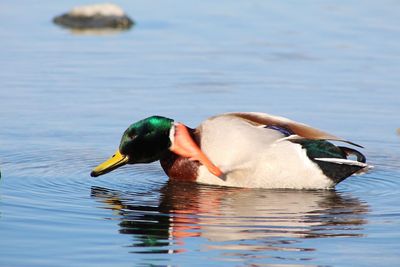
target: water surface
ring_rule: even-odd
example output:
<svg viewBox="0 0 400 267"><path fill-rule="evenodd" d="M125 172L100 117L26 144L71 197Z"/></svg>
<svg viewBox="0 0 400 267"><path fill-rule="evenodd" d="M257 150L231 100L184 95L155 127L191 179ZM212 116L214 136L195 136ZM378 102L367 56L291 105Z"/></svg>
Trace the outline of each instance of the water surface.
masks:
<svg viewBox="0 0 400 267"><path fill-rule="evenodd" d="M354 1L331 3L316 1L311 3L259 1L188 3L184 1L119 2L137 23L132 31L97 35L71 32L51 24L51 18L82 2L46 1L39 5L24 0L22 3L0 3L0 120L2 127L0 134L0 266L316 266L395 266L399 263L400 239L400 136L395 133L400 126L399 114L400 56L400 5L395 1L374 2ZM158 163L124 167L107 175L94 179L89 176L90 170L116 150L121 134L130 123L153 114L168 116L193 127L209 116L227 111L258 111L281 115L310 124L365 146L363 150L374 170L366 175L350 177L333 191L257 190L169 183Z"/></svg>

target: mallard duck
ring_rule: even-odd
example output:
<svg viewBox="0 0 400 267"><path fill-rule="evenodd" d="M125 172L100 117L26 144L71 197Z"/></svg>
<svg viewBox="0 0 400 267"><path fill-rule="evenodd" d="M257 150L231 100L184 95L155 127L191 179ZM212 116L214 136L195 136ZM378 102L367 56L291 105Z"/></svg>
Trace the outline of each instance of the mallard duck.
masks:
<svg viewBox="0 0 400 267"><path fill-rule="evenodd" d="M225 186L256 188L329 189L353 174L362 172L368 169L365 156L355 149L335 145L328 141L337 141L360 147L359 145L301 123L290 120L286 118L263 113L249 112L227 113L209 118L194 129L172 119L160 116L152 116L130 125L123 135L118 149L114 155L91 172L91 176L95 177L109 172L125 164L148 163L160 160L162 167L171 180L191 181L200 183ZM347 159L351 155L355 159Z"/></svg>

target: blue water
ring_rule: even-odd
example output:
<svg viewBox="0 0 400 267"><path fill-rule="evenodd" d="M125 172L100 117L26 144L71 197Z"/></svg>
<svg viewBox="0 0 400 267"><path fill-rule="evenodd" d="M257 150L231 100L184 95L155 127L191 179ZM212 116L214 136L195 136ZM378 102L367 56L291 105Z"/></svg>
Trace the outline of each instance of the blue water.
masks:
<svg viewBox="0 0 400 267"><path fill-rule="evenodd" d="M83 2L65 1L17 1L0 3L0 167L2 176L0 183L0 266L396 266L400 259L400 137L396 132L400 125L400 27L400 4L396 1L314 1L306 3L297 1L204 1L196 3L184 1L117 1L137 23L131 31L99 34L74 32L52 25L51 18ZM96 179L89 177L90 170L113 153L117 147L121 134L130 123L154 114L165 115L193 127L209 116L230 111L258 111L281 115L307 123L363 145L368 160L375 168L366 175L352 177L337 186L335 191L250 190L187 184L170 184L158 163L125 167Z"/></svg>

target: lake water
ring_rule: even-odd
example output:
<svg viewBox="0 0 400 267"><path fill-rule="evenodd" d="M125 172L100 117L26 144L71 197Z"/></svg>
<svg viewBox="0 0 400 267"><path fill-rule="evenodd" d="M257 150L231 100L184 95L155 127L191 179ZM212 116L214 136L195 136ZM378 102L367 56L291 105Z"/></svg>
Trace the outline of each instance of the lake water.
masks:
<svg viewBox="0 0 400 267"><path fill-rule="evenodd" d="M396 1L311 1L307 3L295 1L118 1L137 23L132 30L120 33L89 34L74 33L51 24L52 17L86 1L9 1L0 3L0 165L2 177L0 183L0 266L396 266L400 259L400 137L396 132L400 125L400 3ZM90 170L113 153L125 128L133 122L154 114L165 115L194 127L209 116L230 111L258 111L281 115L307 123L363 145L368 162L376 167L367 175L350 177L333 191L255 190L187 184L170 184L158 163L125 167L96 179L89 177Z"/></svg>

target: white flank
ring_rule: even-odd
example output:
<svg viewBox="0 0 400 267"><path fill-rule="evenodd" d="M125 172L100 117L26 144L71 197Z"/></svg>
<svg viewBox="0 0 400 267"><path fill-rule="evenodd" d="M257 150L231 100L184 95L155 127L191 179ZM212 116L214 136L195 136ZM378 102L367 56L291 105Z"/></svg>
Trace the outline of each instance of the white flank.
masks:
<svg viewBox="0 0 400 267"><path fill-rule="evenodd" d="M86 5L74 7L69 13L72 16L76 16L91 17L96 15L105 16L116 16L120 17L125 15L124 11L118 6L114 4L108 3L104 3L100 4Z"/></svg>
<svg viewBox="0 0 400 267"><path fill-rule="evenodd" d="M258 127L242 119L232 116L226 116L222 117L215 117L202 123L199 127L201 131L201 148L211 161L223 171L225 175L222 179L213 175L202 165L199 169L199 176L197 181L201 183L238 187L257 188L286 188L303 189L330 188L334 185L332 181L324 175L315 163L309 160L304 149L298 144L281 140L284 136L277 131Z"/></svg>

